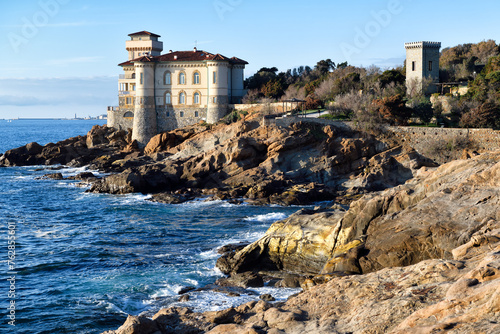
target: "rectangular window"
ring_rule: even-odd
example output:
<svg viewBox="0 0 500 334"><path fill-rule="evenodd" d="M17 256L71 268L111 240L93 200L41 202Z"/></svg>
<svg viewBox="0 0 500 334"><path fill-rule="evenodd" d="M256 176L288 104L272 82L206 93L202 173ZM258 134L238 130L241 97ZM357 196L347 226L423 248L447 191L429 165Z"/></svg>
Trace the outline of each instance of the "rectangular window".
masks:
<svg viewBox="0 0 500 334"><path fill-rule="evenodd" d="M215 70L213 73L213 83L216 84L217 82L217 73Z"/></svg>
<svg viewBox="0 0 500 334"><path fill-rule="evenodd" d="M126 104L129 105L131 104L131 99L132 98L128 97L126 99Z"/></svg>
<svg viewBox="0 0 500 334"><path fill-rule="evenodd" d="M217 97L213 97L213 103L217 103Z"/></svg>
<svg viewBox="0 0 500 334"><path fill-rule="evenodd" d="M412 71L416 71L416 63L414 60L412 63Z"/></svg>
<svg viewBox="0 0 500 334"><path fill-rule="evenodd" d="M131 85L132 87L132 91L135 91L136 90L136 86L135 85Z"/></svg>
<svg viewBox="0 0 500 334"><path fill-rule="evenodd" d="M432 61L429 61L429 66L428 67L429 71L432 71L432 64L433 66Z"/></svg>
<svg viewBox="0 0 500 334"><path fill-rule="evenodd" d="M140 73L140 83L142 86L143 82L143 73Z"/></svg>

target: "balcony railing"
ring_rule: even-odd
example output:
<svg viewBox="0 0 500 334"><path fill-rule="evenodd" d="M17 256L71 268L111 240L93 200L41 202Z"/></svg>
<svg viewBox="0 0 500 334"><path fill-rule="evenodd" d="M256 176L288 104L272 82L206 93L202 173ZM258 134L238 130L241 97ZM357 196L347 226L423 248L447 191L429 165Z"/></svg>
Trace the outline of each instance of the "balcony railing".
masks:
<svg viewBox="0 0 500 334"><path fill-rule="evenodd" d="M119 91L119 96L126 96L128 95L135 96L135 91Z"/></svg>

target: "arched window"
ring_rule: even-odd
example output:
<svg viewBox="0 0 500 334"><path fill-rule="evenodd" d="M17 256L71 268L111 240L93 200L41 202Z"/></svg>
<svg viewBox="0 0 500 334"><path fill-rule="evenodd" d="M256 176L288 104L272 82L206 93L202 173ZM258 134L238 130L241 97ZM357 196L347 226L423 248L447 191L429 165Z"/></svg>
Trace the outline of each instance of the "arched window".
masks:
<svg viewBox="0 0 500 334"><path fill-rule="evenodd" d="M186 73L182 72L179 75L179 83L180 85L184 85L185 83L185 74Z"/></svg>
<svg viewBox="0 0 500 334"><path fill-rule="evenodd" d="M194 95L194 100L193 98L194 104L200 104L200 93L196 92Z"/></svg>
<svg viewBox="0 0 500 334"><path fill-rule="evenodd" d="M166 105L170 105L171 103L171 94L172 93L168 92L165 95L165 103Z"/></svg>
<svg viewBox="0 0 500 334"><path fill-rule="evenodd" d="M135 79L136 78L136 74L134 73L132 73L132 77L130 78Z"/></svg>
<svg viewBox="0 0 500 334"><path fill-rule="evenodd" d="M170 85L171 83L171 73L168 71L166 71L164 75L164 84L166 85Z"/></svg>
<svg viewBox="0 0 500 334"><path fill-rule="evenodd" d="M193 76L193 84L200 84L200 74L199 72L195 72Z"/></svg>
<svg viewBox="0 0 500 334"><path fill-rule="evenodd" d="M184 92L181 92L179 95L179 104L185 104L185 100L186 96Z"/></svg>

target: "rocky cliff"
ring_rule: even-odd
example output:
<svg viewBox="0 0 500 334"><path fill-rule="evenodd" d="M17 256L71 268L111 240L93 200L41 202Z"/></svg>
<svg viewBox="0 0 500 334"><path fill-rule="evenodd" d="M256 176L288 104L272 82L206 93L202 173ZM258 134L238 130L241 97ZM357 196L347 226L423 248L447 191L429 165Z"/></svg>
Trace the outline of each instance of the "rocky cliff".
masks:
<svg viewBox="0 0 500 334"><path fill-rule="evenodd" d="M198 332L221 333L437 333L442 332L465 333L500 333L500 165L500 152L480 155L468 160L458 160L433 169L422 168L414 179L394 188L366 195L352 204L347 211L335 210L312 212L299 212L286 220L273 224L264 237L249 246L231 253L219 261L219 266L228 273L255 271L283 270L304 276L302 293L281 304L270 304L261 300L223 311L197 314L184 309L173 308L160 311L152 320L131 316L120 329L107 333L187 333Z"/></svg>
<svg viewBox="0 0 500 334"><path fill-rule="evenodd" d="M122 327L111 334L139 333L143 334L189 333L433 333L450 331L456 333L499 333L500 251L500 152L480 154L467 152L464 159L438 166L390 136L376 137L338 127L299 122L287 128L260 126L255 119L248 118L233 124L208 127L201 124L157 135L142 152L126 132L96 126L87 135L44 146L33 143L7 152L0 157L0 166L12 166L42 164L87 165L111 174L101 180L91 175L78 177L91 183L90 191L114 193L142 192L154 194L153 199L160 202L177 203L199 196L220 199L244 200L252 203L289 205L331 200L350 205L300 211L285 220L273 224L263 238L247 246L229 247L216 265L230 276L218 285L255 281L262 285L262 275L281 277L278 286L302 286L303 292L284 303L254 302L218 312L194 313L187 309L173 308L162 310L151 319L130 316Z"/></svg>
<svg viewBox="0 0 500 334"><path fill-rule="evenodd" d="M288 127L260 126L258 119L250 118L228 125L204 126L200 124L157 135L149 142L144 151L140 151L127 133L109 128L96 126L84 137L72 138L62 142L41 146L35 143L6 152L0 159L0 166L12 166L42 164L60 164L72 166L88 166L113 175L94 182L89 191L119 194L134 192L153 193L155 201L176 203L198 196L209 196L219 199L242 199L257 204L274 203L284 205L301 204L319 201L334 200L348 202L360 194L395 186L411 178L420 167L433 165L431 161L422 157L410 148L401 146L399 142L390 136L379 138L338 126L299 122Z"/></svg>

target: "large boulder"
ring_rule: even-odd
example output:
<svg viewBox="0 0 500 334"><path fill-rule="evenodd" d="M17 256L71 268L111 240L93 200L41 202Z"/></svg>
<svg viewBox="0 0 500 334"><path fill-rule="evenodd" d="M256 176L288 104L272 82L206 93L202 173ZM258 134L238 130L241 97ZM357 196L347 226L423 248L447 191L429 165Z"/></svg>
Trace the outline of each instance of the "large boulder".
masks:
<svg viewBox="0 0 500 334"><path fill-rule="evenodd" d="M500 221L498 206L500 202L500 152L477 156L472 159L451 162L434 170L422 169L417 178L403 185L380 192L367 195L352 204L347 212L335 211L312 213L303 211L293 215L286 220L274 223L262 238L237 252L229 254L217 261L218 267L225 273L259 270L282 270L301 273L325 273L339 271L366 273L389 267L406 266L428 259L437 258L452 259L452 250L469 241L472 235L491 220Z"/></svg>
<svg viewBox="0 0 500 334"><path fill-rule="evenodd" d="M44 159L38 155L43 151L43 146L42 146L35 142L33 142L24 146L6 151L0 158L0 166L18 166L33 165L42 164L44 161Z"/></svg>
<svg viewBox="0 0 500 334"><path fill-rule="evenodd" d="M143 193L150 193L173 189L179 184L179 179L180 169L173 165L154 164L141 166L137 168L129 168L118 174L113 174L102 179L93 184L89 190L91 192L102 192L114 194L122 194L138 192Z"/></svg>

